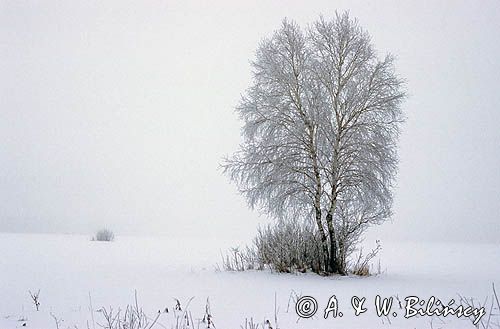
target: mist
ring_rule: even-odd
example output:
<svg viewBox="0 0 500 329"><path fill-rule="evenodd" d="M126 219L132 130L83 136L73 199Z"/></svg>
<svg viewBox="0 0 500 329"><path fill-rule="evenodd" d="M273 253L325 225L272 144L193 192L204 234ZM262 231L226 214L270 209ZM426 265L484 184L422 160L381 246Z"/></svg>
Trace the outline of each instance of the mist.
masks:
<svg viewBox="0 0 500 329"><path fill-rule="evenodd" d="M174 236L246 239L253 237L258 226L271 220L251 209L218 167L223 157L235 151L240 141L240 124L234 109L251 80L250 62L261 39L272 34L285 16L305 26L321 14L328 17L347 9L370 34L380 55L390 52L396 56L398 73L406 79L409 97L403 107L407 117L400 140L400 163L395 196L393 221L373 229L368 237L381 239L500 242L500 192L500 95L497 90L500 79L500 45L497 41L500 28L500 3L493 1L422 2L381 1L369 3L359 1L269 2L144 2L112 1L33 2L1 1L0 11L0 231L42 233L90 233L102 227L109 227L118 234L157 234Z"/></svg>

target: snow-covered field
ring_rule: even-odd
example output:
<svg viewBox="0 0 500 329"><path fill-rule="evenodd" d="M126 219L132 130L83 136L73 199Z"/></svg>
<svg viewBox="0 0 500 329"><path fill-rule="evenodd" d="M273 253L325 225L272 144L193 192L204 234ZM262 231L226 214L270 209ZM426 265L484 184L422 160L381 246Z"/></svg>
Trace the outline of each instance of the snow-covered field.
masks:
<svg viewBox="0 0 500 329"><path fill-rule="evenodd" d="M219 272L214 265L220 261L220 251L234 245L231 241L217 240L195 241L162 237L118 237L113 243L91 242L88 236L56 235L0 234L0 328L57 328L53 316L62 320L58 328L98 328L103 322L102 313L97 311L102 307L117 309L134 302L134 291L137 291L139 304L153 317L157 311L169 307L169 312L161 315L156 328L175 328L174 298L178 298L184 308L189 298L194 297L188 308L194 320L194 328L206 328L196 320L203 317L208 296L215 326L219 329L244 327L245 319L261 323L268 318L275 329L275 314L278 320L278 328L474 328L468 319L426 317L403 318L403 311L396 305L392 308L399 313L397 317L377 317L374 307L375 295L383 297L398 296L402 300L407 296L415 295L423 299L435 296L446 303L451 299L458 300L458 294L482 301L492 294L491 283L496 282L500 288L500 245L482 244L391 243L383 241L382 262L383 274L367 278L353 277L322 277L312 274L281 274L254 271L240 272ZM308 295L314 297L320 305L317 314L309 319L299 319L295 311L295 297ZM336 296L343 317L323 319L323 311L332 295ZM352 314L351 297L355 295L366 298L367 312L357 317ZM40 311L36 311L29 293L39 291ZM91 315L89 295L91 296L93 313Z"/></svg>

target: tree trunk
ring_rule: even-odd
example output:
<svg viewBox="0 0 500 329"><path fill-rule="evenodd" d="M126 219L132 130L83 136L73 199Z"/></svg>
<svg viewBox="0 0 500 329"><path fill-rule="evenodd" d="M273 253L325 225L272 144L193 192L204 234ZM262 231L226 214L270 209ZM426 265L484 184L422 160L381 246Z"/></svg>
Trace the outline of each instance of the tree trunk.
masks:
<svg viewBox="0 0 500 329"><path fill-rule="evenodd" d="M337 248L334 229L333 226L333 215L331 211L329 211L326 216L326 220L328 229L329 245L330 248L329 253L328 272L333 273L339 273L338 270L338 265Z"/></svg>
<svg viewBox="0 0 500 329"><path fill-rule="evenodd" d="M335 231L333 223L333 211L335 208L335 202L332 202L332 205L326 216L326 221L327 223L330 247L330 251L328 267L329 272L336 274L347 275L343 265L342 264L341 260L337 246L337 241L335 235Z"/></svg>
<svg viewBox="0 0 500 329"><path fill-rule="evenodd" d="M315 215L316 223L318 227L318 230L320 234L321 241L324 260L324 268L325 272L328 272L328 266L329 258L327 238L323 228L321 217L322 217L321 210L318 205L318 207L315 207Z"/></svg>

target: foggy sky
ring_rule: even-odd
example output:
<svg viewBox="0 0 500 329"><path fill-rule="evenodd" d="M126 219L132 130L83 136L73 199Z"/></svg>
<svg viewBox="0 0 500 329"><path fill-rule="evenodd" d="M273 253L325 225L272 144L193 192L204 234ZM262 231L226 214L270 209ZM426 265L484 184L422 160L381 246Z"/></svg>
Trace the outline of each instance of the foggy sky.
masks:
<svg viewBox="0 0 500 329"><path fill-rule="evenodd" d="M258 224L269 220L246 207L245 201L218 168L222 157L235 151L240 141L240 125L233 109L252 78L250 64L260 39L271 34L285 16L305 25L320 16L333 17L335 10L348 10L370 34L380 55L390 52L396 55L398 73L406 79L409 97L403 106L407 117L400 142L400 163L394 209L394 220L372 231L370 238L500 241L500 63L500 1L371 1L316 1L254 2L86 1L0 1L0 231L31 232L88 233L106 225L120 234L159 234L238 238L245 239L253 235Z"/></svg>

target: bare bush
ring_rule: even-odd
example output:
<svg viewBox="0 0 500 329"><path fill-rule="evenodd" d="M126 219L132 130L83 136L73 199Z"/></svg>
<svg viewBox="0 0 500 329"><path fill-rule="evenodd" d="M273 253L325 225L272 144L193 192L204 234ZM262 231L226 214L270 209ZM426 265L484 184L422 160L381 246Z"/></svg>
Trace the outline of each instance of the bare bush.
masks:
<svg viewBox="0 0 500 329"><path fill-rule="evenodd" d="M283 273L305 272L310 271L320 274L328 274L323 271L325 259L324 250L320 247L321 238L313 223L291 220L279 220L275 223L259 228L251 246L243 249L237 248L231 248L229 252L222 256L222 269L228 271L242 271L254 269L260 270L267 269ZM368 276L374 273L381 273L380 264L373 272L370 267L373 260L382 249L381 243L377 239L375 248L365 255L362 248L351 258L355 251L353 248L346 251L346 257L351 260L346 262L347 272L361 276Z"/></svg>
<svg viewBox="0 0 500 329"><path fill-rule="evenodd" d="M155 315L151 317L147 316L143 309L139 304L137 297L137 292L135 292L135 298L134 303L126 306L124 310L119 308L116 310L111 307L107 308L103 307L96 311L102 314L102 323L96 322L100 327L106 329L150 329L156 326L160 317L164 313L168 313L168 309L161 311L157 311ZM95 325L93 325L94 329Z"/></svg>
<svg viewBox="0 0 500 329"><path fill-rule="evenodd" d="M253 318L251 317L249 321L246 317L244 325L240 325L240 329L279 329L278 322L278 315L277 298L276 293L275 291L274 304L274 323L273 325L269 319L265 319L262 323L254 322Z"/></svg>
<svg viewBox="0 0 500 329"><path fill-rule="evenodd" d="M312 271L318 273L322 273L321 270L324 266L324 258L323 250L320 246L320 237L313 224L307 224L298 220L280 221L276 223L265 226L258 229L258 234L254 239L252 245L244 248L246 249L235 248L231 248L229 252L222 256L222 268L227 271L241 271L255 269L259 270L270 269L274 271L288 273Z"/></svg>
<svg viewBox="0 0 500 329"><path fill-rule="evenodd" d="M146 329L153 328L158 320L162 313L161 311L158 311L156 315L151 318L147 316L144 312L142 308L138 308L134 305L127 305L124 312L119 308L116 312L112 307L106 308L102 307L99 311L102 315L105 321L103 324L99 324L102 328L109 329Z"/></svg>
<svg viewBox="0 0 500 329"><path fill-rule="evenodd" d="M242 271L254 269L264 269L263 264L259 264L256 258L256 253L254 247L246 247L242 250L238 247L230 248L229 252L221 255L222 265L222 269L226 271Z"/></svg>
<svg viewBox="0 0 500 329"><path fill-rule="evenodd" d="M500 328L500 303L499 298L497 292L495 288L495 284L493 282L492 287L492 294L488 299L488 297L482 302L473 298L469 298L459 295L459 299L462 305L465 305L466 307L479 308L484 308L488 315L486 318L482 318L476 323L474 323L475 319L471 315L469 318L473 325L477 328L489 329L496 328Z"/></svg>
<svg viewBox="0 0 500 329"><path fill-rule="evenodd" d="M351 272L356 275L363 276L368 276L372 275L372 271L370 271L370 266L371 261L375 258L380 251L381 251L382 247L379 240L377 240L376 243L377 244L375 248L371 250L368 254L364 255L363 252L363 248L360 249L351 266ZM377 272L380 273L380 262L379 264Z"/></svg>
<svg viewBox="0 0 500 329"><path fill-rule="evenodd" d="M269 320L266 320L262 323L254 322L253 318L249 318L251 319L249 321L246 317L244 325L240 325L240 328L243 329L273 329L273 328Z"/></svg>
<svg viewBox="0 0 500 329"><path fill-rule="evenodd" d="M214 329L216 328L209 300L207 297L203 317L197 317L194 321L190 306L194 297L189 298L184 304L179 298L173 298L173 305L154 312L152 316L148 316L138 301L137 292L135 292L135 299L133 303L128 305L124 308L103 307L96 311L102 315L95 322L92 315L92 327L88 322L87 328L96 328L96 324L100 327L106 329L150 329L157 328L188 329L199 328ZM91 299L89 294L90 308L92 314L93 312Z"/></svg>
<svg viewBox="0 0 500 329"><path fill-rule="evenodd" d="M292 220L288 221L279 221L274 225L269 225L258 230L258 234L254 241L255 255L255 259L260 268L267 266L276 271L281 272L303 272L310 270L319 273L324 266L324 256L320 247L320 236L316 233L313 225L309 225L298 220Z"/></svg>
<svg viewBox="0 0 500 329"><path fill-rule="evenodd" d="M39 290L35 293L32 293L30 290L29 293L34 304L37 312L38 311L39 311L40 304L39 299L40 289L37 289Z"/></svg>
<svg viewBox="0 0 500 329"><path fill-rule="evenodd" d="M104 241L109 242L113 241L115 237L113 232L111 230L107 229L102 229L98 231L97 231L95 235L92 239L94 241Z"/></svg>
<svg viewBox="0 0 500 329"><path fill-rule="evenodd" d="M251 317L249 321L246 317L245 322L245 324L240 326L241 328L242 329L257 329L261 328L260 324L255 322L254 321ZM263 326L262 327L263 329Z"/></svg>
<svg viewBox="0 0 500 329"><path fill-rule="evenodd" d="M60 318L57 317L54 313L50 312L51 317L54 319L55 323L56 329L60 329L61 324L64 320Z"/></svg>

